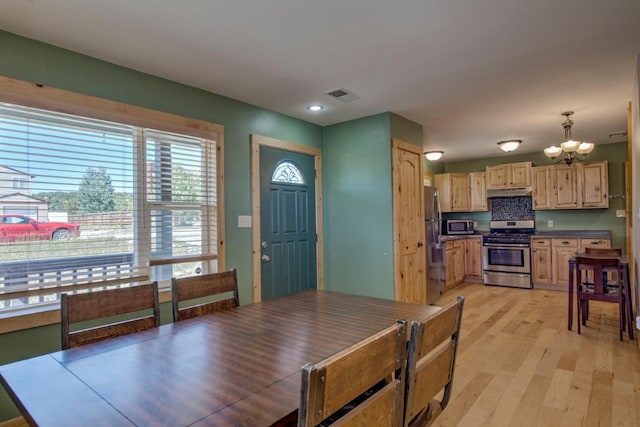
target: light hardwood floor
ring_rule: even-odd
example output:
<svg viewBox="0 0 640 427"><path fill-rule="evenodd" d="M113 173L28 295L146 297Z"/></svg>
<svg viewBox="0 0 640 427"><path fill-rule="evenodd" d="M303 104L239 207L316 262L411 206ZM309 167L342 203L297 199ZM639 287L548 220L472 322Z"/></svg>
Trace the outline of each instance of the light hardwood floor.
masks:
<svg viewBox="0 0 640 427"><path fill-rule="evenodd" d="M619 340L616 304L593 302L590 306L590 320L579 336L575 319L573 331L567 331L567 293L557 291L498 287L477 284L463 284L444 293L438 304L443 305L460 295L466 296L451 402L433 425L449 426L640 426L640 352L636 341L630 341L627 334L623 342Z"/></svg>

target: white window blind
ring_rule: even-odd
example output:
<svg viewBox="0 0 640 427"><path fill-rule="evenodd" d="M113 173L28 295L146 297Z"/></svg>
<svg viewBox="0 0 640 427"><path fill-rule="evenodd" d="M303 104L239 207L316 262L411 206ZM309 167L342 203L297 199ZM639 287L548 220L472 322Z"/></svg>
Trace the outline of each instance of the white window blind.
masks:
<svg viewBox="0 0 640 427"><path fill-rule="evenodd" d="M195 274L204 270L215 270L216 247L215 200L216 177L214 141L4 103L0 103L0 309L57 301L60 290L83 289L121 282L131 278L148 279L150 260L155 260L151 280L167 280L174 275ZM12 227L12 222L24 222L25 228Z"/></svg>
<svg viewBox="0 0 640 427"><path fill-rule="evenodd" d="M147 192L147 204L149 212L151 239L151 257L153 268L153 276L155 280L167 280L174 276L193 275L213 269L208 262L216 257L216 216L212 214L215 210L216 195L215 190L215 146L212 141L155 131L147 130L142 133L146 142Z"/></svg>

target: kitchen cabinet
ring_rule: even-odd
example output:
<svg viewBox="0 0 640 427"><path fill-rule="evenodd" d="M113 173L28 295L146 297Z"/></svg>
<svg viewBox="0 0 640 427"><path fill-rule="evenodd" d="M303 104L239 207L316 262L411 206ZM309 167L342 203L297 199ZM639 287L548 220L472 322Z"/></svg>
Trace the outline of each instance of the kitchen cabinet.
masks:
<svg viewBox="0 0 640 427"><path fill-rule="evenodd" d="M548 166L532 167L532 189L533 209L552 209L552 194L551 175L552 167Z"/></svg>
<svg viewBox="0 0 640 427"><path fill-rule="evenodd" d="M488 205L487 201L485 172L469 172L470 204L470 211L488 211Z"/></svg>
<svg viewBox="0 0 640 427"><path fill-rule="evenodd" d="M570 209L578 207L578 200L577 181L575 173L575 168L570 165L560 165L551 167L551 184L553 189L551 209Z"/></svg>
<svg viewBox="0 0 640 427"><path fill-rule="evenodd" d="M588 239L580 238L579 241L579 245L577 253L584 253L586 248L601 248L608 249L612 246L610 240L606 239Z"/></svg>
<svg viewBox="0 0 640 427"><path fill-rule="evenodd" d="M465 265L466 239L458 239L454 240L446 241L445 248L446 278L445 287L449 288L463 282L465 273Z"/></svg>
<svg viewBox="0 0 640 427"><path fill-rule="evenodd" d="M532 279L534 286L539 285L549 285L553 283L552 255L551 240L550 238L537 238L533 237L531 241L532 261Z"/></svg>
<svg viewBox="0 0 640 427"><path fill-rule="evenodd" d="M469 212L470 210L469 174L465 173L448 173L446 174L438 174L434 175L434 182L440 197L441 212Z"/></svg>
<svg viewBox="0 0 640 427"><path fill-rule="evenodd" d="M570 165L565 164L532 168L533 172L533 208L538 210L545 209L573 209L608 208L609 204L608 191L608 161L600 161L599 162L577 163Z"/></svg>
<svg viewBox="0 0 640 427"><path fill-rule="evenodd" d="M602 161L600 162L593 162L576 164L577 172L577 186L579 191L580 201L580 207L585 208L609 208L608 178L608 161Z"/></svg>
<svg viewBox="0 0 640 427"><path fill-rule="evenodd" d="M531 241L532 253L532 276L534 287L566 291L568 284L568 261L578 253L583 253L587 247L600 248L610 248L611 243L609 239L568 238L556 237L533 237Z"/></svg>
<svg viewBox="0 0 640 427"><path fill-rule="evenodd" d="M560 290L566 291L568 286L568 260L574 257L578 249L578 239L553 238L552 241L552 254L553 276L553 288Z"/></svg>
<svg viewBox="0 0 640 427"><path fill-rule="evenodd" d="M511 188L531 186L531 176L532 162L520 162L516 163L506 164L486 167L486 189L506 189Z"/></svg>
<svg viewBox="0 0 640 427"><path fill-rule="evenodd" d="M482 281L483 266L482 263L482 239L481 235L476 237L468 237L466 240L466 264L465 276L470 279Z"/></svg>

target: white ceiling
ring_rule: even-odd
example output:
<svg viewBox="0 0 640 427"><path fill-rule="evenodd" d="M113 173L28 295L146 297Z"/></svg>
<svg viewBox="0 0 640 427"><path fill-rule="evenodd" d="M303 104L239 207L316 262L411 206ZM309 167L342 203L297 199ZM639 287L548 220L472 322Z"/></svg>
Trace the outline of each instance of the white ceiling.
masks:
<svg viewBox="0 0 640 427"><path fill-rule="evenodd" d="M626 137L609 138L610 133L626 131L626 106L632 95L636 56L640 51L640 0L279 0L238 0L218 1L196 0L2 0L0 7L0 29L193 86L324 126L389 110L424 126L424 150L445 150L445 161L502 155L495 142L512 138L524 140L520 152L534 152L563 139L561 111L574 110L573 138L599 143L626 141ZM327 96L326 92L343 87L361 98L348 104ZM326 106L322 112L312 113L304 108L314 102Z"/></svg>

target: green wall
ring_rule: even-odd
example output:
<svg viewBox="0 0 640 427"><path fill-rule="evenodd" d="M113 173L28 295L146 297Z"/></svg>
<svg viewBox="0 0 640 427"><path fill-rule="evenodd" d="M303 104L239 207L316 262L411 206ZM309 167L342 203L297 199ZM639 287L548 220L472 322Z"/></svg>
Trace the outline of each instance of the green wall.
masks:
<svg viewBox="0 0 640 427"><path fill-rule="evenodd" d="M418 146L422 146L422 126L393 113L384 113L330 126L324 128L323 147L323 172L325 259L325 287L330 289L390 299L394 298L392 155L391 137Z"/></svg>
<svg viewBox="0 0 640 427"><path fill-rule="evenodd" d="M392 198L391 169L390 113L385 113L327 127L324 129L323 156L323 172L325 260L325 287L330 289L386 298L394 298L393 287L387 284L393 283Z"/></svg>
<svg viewBox="0 0 640 427"><path fill-rule="evenodd" d="M625 199L621 197L625 194L624 169L624 164L628 157L627 142L610 144L598 144L588 157L588 161L595 161L608 160L609 193L610 197L608 209L554 210L535 210L536 229L541 231L558 230L611 230L612 246L626 249L626 225L625 218L616 218L616 210L625 210ZM524 161L532 161L534 166L546 166L554 163L541 152L523 153L513 155L459 162L449 162L445 164L445 173L484 171L486 166ZM478 221L478 229L485 230L489 229L490 212L478 212L476 213L465 213L447 214L447 217L458 218L470 218ZM548 220L553 220L554 228L548 228Z"/></svg>

